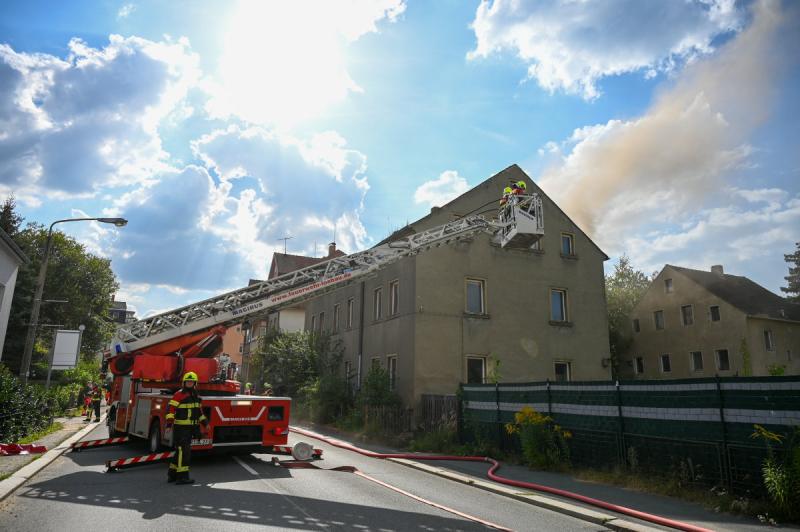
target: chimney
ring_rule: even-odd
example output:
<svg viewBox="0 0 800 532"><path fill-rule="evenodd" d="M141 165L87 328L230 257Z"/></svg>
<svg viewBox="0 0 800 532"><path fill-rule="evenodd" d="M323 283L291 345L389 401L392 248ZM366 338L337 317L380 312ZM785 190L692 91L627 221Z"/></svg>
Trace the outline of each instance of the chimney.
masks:
<svg viewBox="0 0 800 532"><path fill-rule="evenodd" d="M442 210L442 208L438 206L432 206L430 212L431 215L436 214Z"/></svg>
<svg viewBox="0 0 800 532"><path fill-rule="evenodd" d="M723 266L721 265L712 265L711 268L711 272L721 276L724 274Z"/></svg>
<svg viewBox="0 0 800 532"><path fill-rule="evenodd" d="M328 258L332 258L334 255L336 251L336 243L334 242L330 242L328 248Z"/></svg>

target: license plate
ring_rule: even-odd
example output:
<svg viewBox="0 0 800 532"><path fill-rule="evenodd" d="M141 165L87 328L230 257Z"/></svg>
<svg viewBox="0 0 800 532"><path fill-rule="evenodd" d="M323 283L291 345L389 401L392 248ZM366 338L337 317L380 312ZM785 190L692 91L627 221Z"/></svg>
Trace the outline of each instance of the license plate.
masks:
<svg viewBox="0 0 800 532"><path fill-rule="evenodd" d="M205 446L213 444L211 439L193 439L191 443L192 446Z"/></svg>

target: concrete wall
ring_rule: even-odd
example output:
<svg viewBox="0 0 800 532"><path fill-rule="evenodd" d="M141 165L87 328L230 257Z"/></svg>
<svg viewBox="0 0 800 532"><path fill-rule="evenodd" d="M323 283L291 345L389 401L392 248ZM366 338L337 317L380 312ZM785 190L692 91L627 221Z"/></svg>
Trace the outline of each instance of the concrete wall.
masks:
<svg viewBox="0 0 800 532"><path fill-rule="evenodd" d="M14 291L20 263L19 259L4 243L0 242L0 357L2 357L4 344Z"/></svg>

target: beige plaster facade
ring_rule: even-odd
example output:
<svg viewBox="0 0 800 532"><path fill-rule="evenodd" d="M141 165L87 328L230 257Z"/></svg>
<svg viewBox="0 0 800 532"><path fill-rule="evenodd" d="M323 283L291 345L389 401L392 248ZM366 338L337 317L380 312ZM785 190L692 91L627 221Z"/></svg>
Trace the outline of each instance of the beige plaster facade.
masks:
<svg viewBox="0 0 800 532"><path fill-rule="evenodd" d="M633 311L631 324L632 344L624 358L621 368L623 378L664 379L723 376L765 376L779 367L788 375L800 374L800 321L796 320L797 307L743 277L724 274L720 266L715 273L665 265ZM663 329L656 326L656 311L663 315ZM662 358L668 356L667 369Z"/></svg>
<svg viewBox="0 0 800 532"><path fill-rule="evenodd" d="M481 234L471 240L445 246L404 259L379 271L375 276L306 302L305 329L330 330L345 346L345 368L352 386L358 387L369 367L376 363L389 370L397 391L408 405L416 403L422 394L454 394L460 382L487 378L494 360L500 361L499 372L501 382L520 382L549 379L594 380L610 378L608 332L603 263L608 258L517 166L513 165L395 234L401 236L443 224L460 216L483 212L486 217L493 217L503 188L511 181L525 180L529 190L542 194L545 232L538 250L519 251L505 250L490 242L489 234ZM566 319L551 315L552 290L566 297ZM572 242L572 254L561 253L562 234ZM482 304L476 305L476 293L483 291Z"/></svg>

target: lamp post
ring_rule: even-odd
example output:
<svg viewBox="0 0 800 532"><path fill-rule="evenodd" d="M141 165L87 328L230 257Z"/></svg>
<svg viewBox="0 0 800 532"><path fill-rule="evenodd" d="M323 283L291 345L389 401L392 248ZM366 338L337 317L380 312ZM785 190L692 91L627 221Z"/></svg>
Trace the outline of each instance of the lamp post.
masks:
<svg viewBox="0 0 800 532"><path fill-rule="evenodd" d="M97 221L103 223L109 223L121 228L127 224L127 220L123 218L92 218L76 218L57 220L50 225L46 242L44 253L37 280L37 283L31 313L23 356L19 374L23 383L27 383L38 322L40 309L51 245L52 235L54 225L65 222L88 221Z"/></svg>

